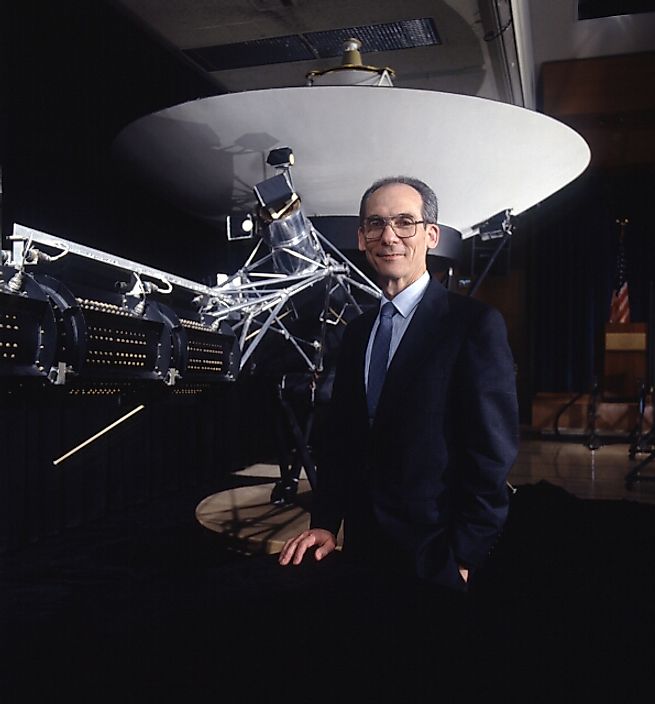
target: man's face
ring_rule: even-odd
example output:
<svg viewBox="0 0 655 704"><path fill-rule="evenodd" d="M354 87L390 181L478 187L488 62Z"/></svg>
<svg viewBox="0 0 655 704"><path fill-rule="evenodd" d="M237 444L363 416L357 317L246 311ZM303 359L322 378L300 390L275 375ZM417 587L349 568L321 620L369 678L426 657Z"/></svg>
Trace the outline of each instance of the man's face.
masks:
<svg viewBox="0 0 655 704"><path fill-rule="evenodd" d="M378 240L367 241L362 226L358 231L358 250L365 252L368 261L377 273L379 284L388 296L393 296L417 280L426 270L426 257L428 249L435 247L438 241L439 229L436 224L417 224L415 236L407 238L399 238L390 225L386 226ZM385 218L401 215L411 216L417 221L422 221L422 198L418 191L405 184L391 184L382 187L372 193L365 205L365 217L379 216Z"/></svg>

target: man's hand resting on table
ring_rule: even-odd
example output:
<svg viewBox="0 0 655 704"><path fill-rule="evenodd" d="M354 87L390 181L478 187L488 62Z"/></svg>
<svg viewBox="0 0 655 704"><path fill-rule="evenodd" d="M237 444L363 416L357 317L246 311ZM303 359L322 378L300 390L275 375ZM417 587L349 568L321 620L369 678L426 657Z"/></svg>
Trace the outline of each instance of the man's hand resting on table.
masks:
<svg viewBox="0 0 655 704"><path fill-rule="evenodd" d="M316 548L314 552L314 558L319 561L336 549L336 537L328 530L315 528L305 531L285 543L279 556L279 564L284 565L292 564L296 565L300 564L307 550L311 548Z"/></svg>

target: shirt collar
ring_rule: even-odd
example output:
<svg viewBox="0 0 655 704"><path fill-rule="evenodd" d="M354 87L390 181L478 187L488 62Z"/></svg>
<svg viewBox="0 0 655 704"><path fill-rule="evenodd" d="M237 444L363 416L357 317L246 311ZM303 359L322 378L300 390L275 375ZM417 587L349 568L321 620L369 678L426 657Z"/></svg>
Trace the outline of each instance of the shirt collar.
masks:
<svg viewBox="0 0 655 704"><path fill-rule="evenodd" d="M426 271L416 281L396 295L392 301L395 307L403 317L407 317L414 309L421 299L430 281L430 274ZM383 295L380 305L380 308L390 300Z"/></svg>

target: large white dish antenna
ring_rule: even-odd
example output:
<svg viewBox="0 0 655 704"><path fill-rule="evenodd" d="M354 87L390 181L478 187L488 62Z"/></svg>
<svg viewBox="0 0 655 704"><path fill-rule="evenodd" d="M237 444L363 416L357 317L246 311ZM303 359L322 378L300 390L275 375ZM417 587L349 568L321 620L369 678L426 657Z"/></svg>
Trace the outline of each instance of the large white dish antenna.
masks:
<svg viewBox="0 0 655 704"><path fill-rule="evenodd" d="M402 174L418 177L433 187L440 200L440 222L461 232L464 238L476 233L476 225L507 209L516 216L540 202L576 178L589 164L590 150L582 137L569 127L543 114L508 104L470 96L411 89L362 86L314 86L253 91L221 95L184 103L144 117L127 126L115 139L114 152L165 197L172 199L179 207L205 220L216 220L233 211L246 210L253 204L252 186L275 173L265 160L271 148L291 146L296 160L291 174L307 215L356 215L361 194L377 178Z"/></svg>

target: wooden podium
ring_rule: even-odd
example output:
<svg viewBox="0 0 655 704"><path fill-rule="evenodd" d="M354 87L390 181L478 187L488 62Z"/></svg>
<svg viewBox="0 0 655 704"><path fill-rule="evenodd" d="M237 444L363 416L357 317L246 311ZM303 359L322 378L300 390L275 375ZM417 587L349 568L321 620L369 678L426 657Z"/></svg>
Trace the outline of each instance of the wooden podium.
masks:
<svg viewBox="0 0 655 704"><path fill-rule="evenodd" d="M605 328L604 343L604 359L603 382L602 387L604 396L610 396L637 398L642 383L646 383L648 370L647 351L647 323L607 323Z"/></svg>

